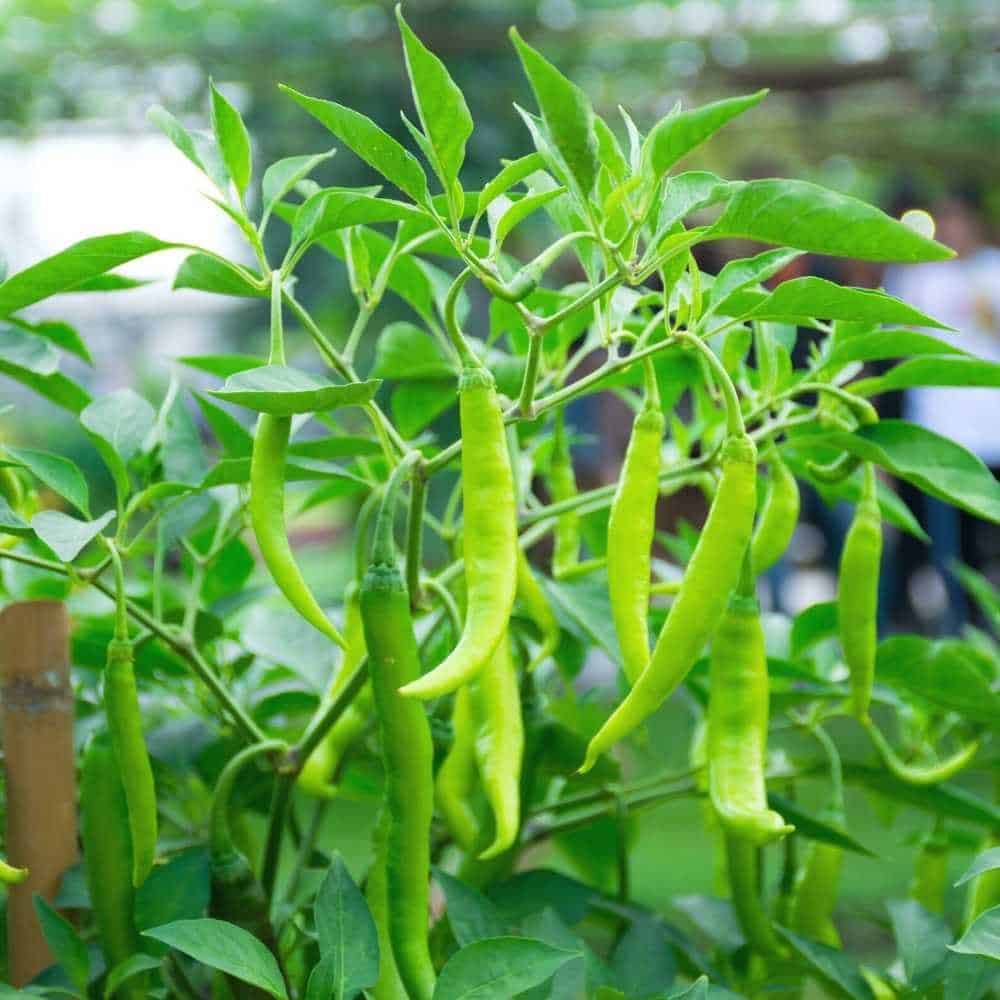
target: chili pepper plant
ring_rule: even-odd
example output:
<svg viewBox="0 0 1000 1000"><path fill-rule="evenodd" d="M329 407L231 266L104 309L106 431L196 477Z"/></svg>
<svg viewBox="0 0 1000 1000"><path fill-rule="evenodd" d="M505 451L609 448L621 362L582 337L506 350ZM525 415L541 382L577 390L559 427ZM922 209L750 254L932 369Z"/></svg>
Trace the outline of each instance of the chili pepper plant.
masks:
<svg viewBox="0 0 1000 1000"><path fill-rule="evenodd" d="M999 600L984 578L958 567L987 624L951 639L879 634L878 591L883 535L927 536L895 488L901 481L991 522L1000 520L1000 487L980 461L956 443L900 419L881 419L872 399L917 385L997 385L997 365L970 356L942 323L890 295L808 276L770 283L804 252L878 262L946 261L950 249L856 198L796 179L730 180L685 166L686 157L737 117L751 128L765 91L671 111L658 122L604 121L581 90L512 30L535 106L515 107L534 150L504 161L481 190L466 190L460 174L474 122L462 92L398 14L413 103L403 114L408 147L351 107L284 86L290 115L311 116L332 133L333 148L257 165L242 117L217 89L210 90L211 134L193 133L161 107L149 117L201 172L249 250L240 261L137 231L89 238L2 281L2 373L75 418L109 477L108 497L67 456L26 446L16 412L0 470L0 563L5 601L50 596L71 602L81 778L83 871L67 873L59 906L76 911L74 925L39 904L55 963L32 987L38 995L321 998L700 997L995 997L1000 894L1000 805L995 795ZM183 357L161 398L125 386L97 396L59 367L65 355L89 363L87 341L70 325L32 318L31 306L63 293L129 294L118 267L148 254L185 249L174 287L260 303L238 349ZM840 561L838 597L789 616L761 610L766 580L793 540L803 486L853 514ZM618 479L584 489L578 404L611 393L635 416ZM842 872L880 866L862 831L899 822L913 882L874 904L844 901ZM687 821L715 860L697 895L657 899L647 876L656 869L685 884L673 809L699 802ZM297 278L308 254L308 277L345 270L354 306L349 330L323 322ZM661 499L687 487L707 511L700 528L657 521ZM336 186L337 163L356 156L372 170L369 187ZM329 527L323 559L292 542L304 521ZM744 252L710 274L697 261L718 242Z"/></svg>

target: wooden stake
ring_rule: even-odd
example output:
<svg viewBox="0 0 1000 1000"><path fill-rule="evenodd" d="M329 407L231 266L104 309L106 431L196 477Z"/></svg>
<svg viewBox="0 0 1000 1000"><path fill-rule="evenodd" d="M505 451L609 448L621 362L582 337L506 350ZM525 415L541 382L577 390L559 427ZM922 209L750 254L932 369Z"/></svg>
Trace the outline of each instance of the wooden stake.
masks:
<svg viewBox="0 0 1000 1000"><path fill-rule="evenodd" d="M53 901L65 871L78 861L73 730L73 701L69 670L69 618L64 604L51 601L32 601L13 604L0 612L0 673L2 677L3 729L6 774L7 850L10 863L30 868L28 880L10 888L8 903L8 952L12 985L22 987L53 962L36 917L32 898L35 893Z"/></svg>

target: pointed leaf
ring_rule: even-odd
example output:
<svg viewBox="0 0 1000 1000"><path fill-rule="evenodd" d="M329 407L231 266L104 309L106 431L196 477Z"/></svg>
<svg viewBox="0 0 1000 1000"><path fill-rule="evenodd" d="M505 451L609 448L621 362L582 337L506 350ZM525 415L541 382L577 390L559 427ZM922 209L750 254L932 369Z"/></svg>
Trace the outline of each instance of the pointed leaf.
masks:
<svg viewBox="0 0 1000 1000"><path fill-rule="evenodd" d="M11 276L0 287L0 316L4 316L61 292L67 292L86 281L129 261L163 250L174 248L180 244L164 242L144 232L125 232L86 239Z"/></svg>
<svg viewBox="0 0 1000 1000"><path fill-rule="evenodd" d="M958 880L953 884L957 887L969 881L986 872L1000 868L1000 847L993 847L979 854Z"/></svg>
<svg viewBox="0 0 1000 1000"><path fill-rule="evenodd" d="M12 460L22 465L45 485L68 501L89 518L89 493L87 483L79 469L75 464L59 455L33 449L9 447L5 450Z"/></svg>
<svg viewBox="0 0 1000 1000"><path fill-rule="evenodd" d="M136 953L118 963L108 974L105 981L103 995L106 1000L112 1000L123 984L137 975L159 968L160 960L150 955L140 953Z"/></svg>
<svg viewBox="0 0 1000 1000"><path fill-rule="evenodd" d="M533 91L550 139L584 198L590 194L599 168L598 147L594 123L594 113L589 100L582 90L522 39L515 27L509 31Z"/></svg>
<svg viewBox="0 0 1000 1000"><path fill-rule="evenodd" d="M283 416L329 410L344 406L361 406L371 401L381 382L377 380L343 384L334 384L289 367L278 365L268 365L235 374L227 380L222 390L211 390L210 394L229 402L265 413Z"/></svg>
<svg viewBox="0 0 1000 1000"><path fill-rule="evenodd" d="M74 355L87 364L92 366L92 358L85 343L77 330L65 322L48 320L36 323L31 323L18 317L11 317L11 322L21 329L45 340L65 351Z"/></svg>
<svg viewBox="0 0 1000 1000"><path fill-rule="evenodd" d="M4 496L0 494L0 534L14 535L20 537L26 537L31 535L32 531L31 527L12 509Z"/></svg>
<svg viewBox="0 0 1000 1000"><path fill-rule="evenodd" d="M846 953L819 943L805 939L780 926L775 928L805 961L810 968L825 985L832 987L841 995L856 1000L874 1000L871 989L863 976L857 963Z"/></svg>
<svg viewBox="0 0 1000 1000"><path fill-rule="evenodd" d="M464 97L440 59L426 48L403 18L401 7L396 5L396 17L402 39L406 64L414 100L424 132L434 153L433 161L446 192L452 191L464 160L466 143L473 130L473 122Z"/></svg>
<svg viewBox="0 0 1000 1000"><path fill-rule="evenodd" d="M908 330L891 329L864 334L837 341L821 366L821 370L837 371L854 361L869 361L908 357L914 355L927 355L954 354L960 356L966 354L960 347L930 335Z"/></svg>
<svg viewBox="0 0 1000 1000"><path fill-rule="evenodd" d="M907 262L945 260L954 256L952 251L864 202L805 181L778 179L747 181L734 196L713 229L712 239L738 237L836 256L851 257L862 260Z"/></svg>
<svg viewBox="0 0 1000 1000"><path fill-rule="evenodd" d="M142 935L162 942L203 964L226 973L261 989L280 1000L287 1000L288 994L278 965L274 957L260 941L247 931L235 925L210 918L177 921L144 931Z"/></svg>
<svg viewBox="0 0 1000 1000"><path fill-rule="evenodd" d="M538 152L534 152L507 163L503 167L495 177L485 185L480 193L477 204L477 214L483 214L494 200L537 171L544 169L544 160Z"/></svg>
<svg viewBox="0 0 1000 1000"><path fill-rule="evenodd" d="M147 120L165 134L180 152L192 163L207 176L220 191L226 188L228 180L226 169L219 150L208 136L190 131L171 113L159 105L154 105L146 113Z"/></svg>
<svg viewBox="0 0 1000 1000"><path fill-rule="evenodd" d="M400 321L388 325L379 334L376 349L375 361L370 374L375 378L387 378L399 380L430 379L447 379L456 377L458 373L455 363L444 355L439 345L428 333L411 323Z"/></svg>
<svg viewBox="0 0 1000 1000"><path fill-rule="evenodd" d="M278 86L316 118L361 158L419 204L424 202L428 194L426 177L416 158L394 139L366 116L337 103L309 97L283 85Z"/></svg>
<svg viewBox="0 0 1000 1000"><path fill-rule="evenodd" d="M55 959L82 995L85 994L90 974L90 962L87 948L72 925L60 914L40 895L36 893L32 897L35 911L46 942Z"/></svg>
<svg viewBox="0 0 1000 1000"><path fill-rule="evenodd" d="M897 945L897 950L904 967L908 983L916 987L924 985L929 974L946 960L952 937L951 930L941 917L930 913L914 900L890 900L887 904Z"/></svg>
<svg viewBox="0 0 1000 1000"><path fill-rule="evenodd" d="M211 81L211 114L213 130L229 175L233 182L242 201L250 182L252 171L252 158L250 137L240 114Z"/></svg>
<svg viewBox="0 0 1000 1000"><path fill-rule="evenodd" d="M942 357L932 356L913 358L895 366L883 375L860 380L851 384L851 391L864 396L868 396L920 386L985 387L1000 388L1000 363L969 356L947 355Z"/></svg>
<svg viewBox="0 0 1000 1000"><path fill-rule="evenodd" d="M276 161L267 168L262 179L262 188L263 216L270 215L275 205L302 180L306 178L319 164L333 157L337 150L331 149L324 153L289 157Z"/></svg>
<svg viewBox="0 0 1000 1000"><path fill-rule="evenodd" d="M781 248L764 252L752 258L734 260L727 263L717 275L706 297L705 314L725 310L729 298L747 286L762 283L777 274L800 255L802 251Z"/></svg>
<svg viewBox="0 0 1000 1000"><path fill-rule="evenodd" d="M190 289L212 293L243 297L268 297L268 291L264 288L251 284L241 272L229 266L214 256L196 252L185 258L178 269L173 284L174 289Z"/></svg>
<svg viewBox="0 0 1000 1000"><path fill-rule="evenodd" d="M31 525L37 536L64 562L71 562L101 531L115 516L115 511L109 510L95 520L85 522L58 511L46 510L38 513L32 518Z"/></svg>
<svg viewBox="0 0 1000 1000"><path fill-rule="evenodd" d="M994 906L978 916L957 943L948 946L951 950L957 953L982 956L1000 962L1000 906Z"/></svg>
<svg viewBox="0 0 1000 1000"><path fill-rule="evenodd" d="M154 427L156 414L152 404L129 388L125 388L96 399L85 408L80 415L81 424L92 434L102 439L110 445L123 462L128 462L140 451L145 440Z"/></svg>
<svg viewBox="0 0 1000 1000"><path fill-rule="evenodd" d="M447 917L453 934L460 948L479 940L503 937L507 929L498 911L492 902L477 889L438 869L434 869L434 878L444 891Z"/></svg>
<svg viewBox="0 0 1000 1000"><path fill-rule="evenodd" d="M527 195L510 204L497 221L493 229L491 244L491 253L496 254L501 248L506 238L513 229L538 209L564 193L565 188L557 187L549 190Z"/></svg>
<svg viewBox="0 0 1000 1000"><path fill-rule="evenodd" d="M726 99L686 111L667 115L650 131L642 147L642 156L654 180L658 179L679 160L734 118L760 103L769 91L764 89L750 95Z"/></svg>
<svg viewBox="0 0 1000 1000"><path fill-rule="evenodd" d="M441 971L433 995L434 1000L506 1000L548 980L567 962L579 956L579 952L555 948L535 939L514 937L501 937L480 940L466 946L450 957Z"/></svg>
<svg viewBox="0 0 1000 1000"><path fill-rule="evenodd" d="M59 354L52 345L42 338L11 326L0 328L0 353L5 363L13 368L23 369L38 376L50 375L58 370L60 361Z"/></svg>

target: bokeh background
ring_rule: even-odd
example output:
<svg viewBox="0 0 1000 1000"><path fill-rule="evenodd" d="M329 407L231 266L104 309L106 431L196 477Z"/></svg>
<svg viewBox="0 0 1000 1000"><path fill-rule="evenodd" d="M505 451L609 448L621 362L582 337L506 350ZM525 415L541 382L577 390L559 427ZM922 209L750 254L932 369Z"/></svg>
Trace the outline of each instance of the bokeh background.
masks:
<svg viewBox="0 0 1000 1000"><path fill-rule="evenodd" d="M876 202L889 211L957 206L977 246L996 244L1000 210L1000 5L992 0L567 0L427 2L409 0L405 10L412 26L446 61L477 121L463 180L471 190L496 171L499 157L529 152L530 140L511 105L532 100L505 33L511 23L582 86L610 121L620 103L646 129L680 99L688 105L769 86L772 92L762 107L733 123L688 163L731 177L797 175ZM207 84L210 76L244 114L254 138L256 164L328 148L332 138L277 91L276 82L355 106L407 142L397 111L410 102L390 3L330 0L0 0L0 248L12 271L86 236L128 229L203 244L233 256L242 254L236 230L201 196L202 180L144 116L150 105L161 103L194 128L207 128ZM157 282L116 297L64 296L36 311L77 325L98 357L94 372L76 372L100 392L137 380L155 396L176 369L171 359L193 351L259 350L265 319L254 305L168 288L178 260L166 253L142 262L129 272ZM898 539L887 546L886 628L954 632L967 618L961 593L928 548ZM656 816L635 854L637 894L652 902L669 893L707 891L711 877L695 806L668 806ZM786 566L770 581L772 606L793 612L832 595L837 551L846 520L813 497ZM859 909L874 912L885 893L898 890L908 858L905 836L872 823L862 834L884 857L848 865L845 887ZM614 476L624 436L624 414L594 409L577 412L582 477L588 486ZM2 382L0 400L23 403L0 433L79 450L75 456L97 478L100 467L69 425ZM353 309L342 272L319 256L305 259L301 293L331 331L346 331ZM1000 565L1000 543L984 524L964 523L965 543L953 552L995 575ZM297 527L317 571L334 528L328 511ZM883 272L807 259L813 273L873 287L887 281ZM361 184L371 175L344 150L317 176L326 183ZM698 498L680 496L664 515L667 528L680 516L698 519ZM337 582L320 570L316 589L332 599ZM997 321L987 300L984 327L998 343ZM899 400L884 400L883 412L898 412ZM920 517L932 516L911 496Z"/></svg>

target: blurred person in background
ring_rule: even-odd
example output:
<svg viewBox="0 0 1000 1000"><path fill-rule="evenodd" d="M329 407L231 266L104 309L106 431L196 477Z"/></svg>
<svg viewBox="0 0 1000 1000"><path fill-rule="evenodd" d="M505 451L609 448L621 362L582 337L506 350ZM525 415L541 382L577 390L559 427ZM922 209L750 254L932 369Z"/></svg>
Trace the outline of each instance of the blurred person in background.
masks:
<svg viewBox="0 0 1000 1000"><path fill-rule="evenodd" d="M954 344L982 359L1000 362L1000 248L989 244L979 199L973 191L955 191L933 208L937 239L953 248L958 256L952 261L913 265L891 265L884 274L884 289L955 328ZM938 630L948 633L957 631L967 618L965 595L949 568L955 559L966 562L996 580L1000 560L1000 536L995 528L940 501L921 495L924 525L931 538L931 563L943 581L947 602L937 621ZM993 388L923 387L908 390L903 399L903 418L957 441L979 457L996 475L1000 467L1000 394Z"/></svg>

